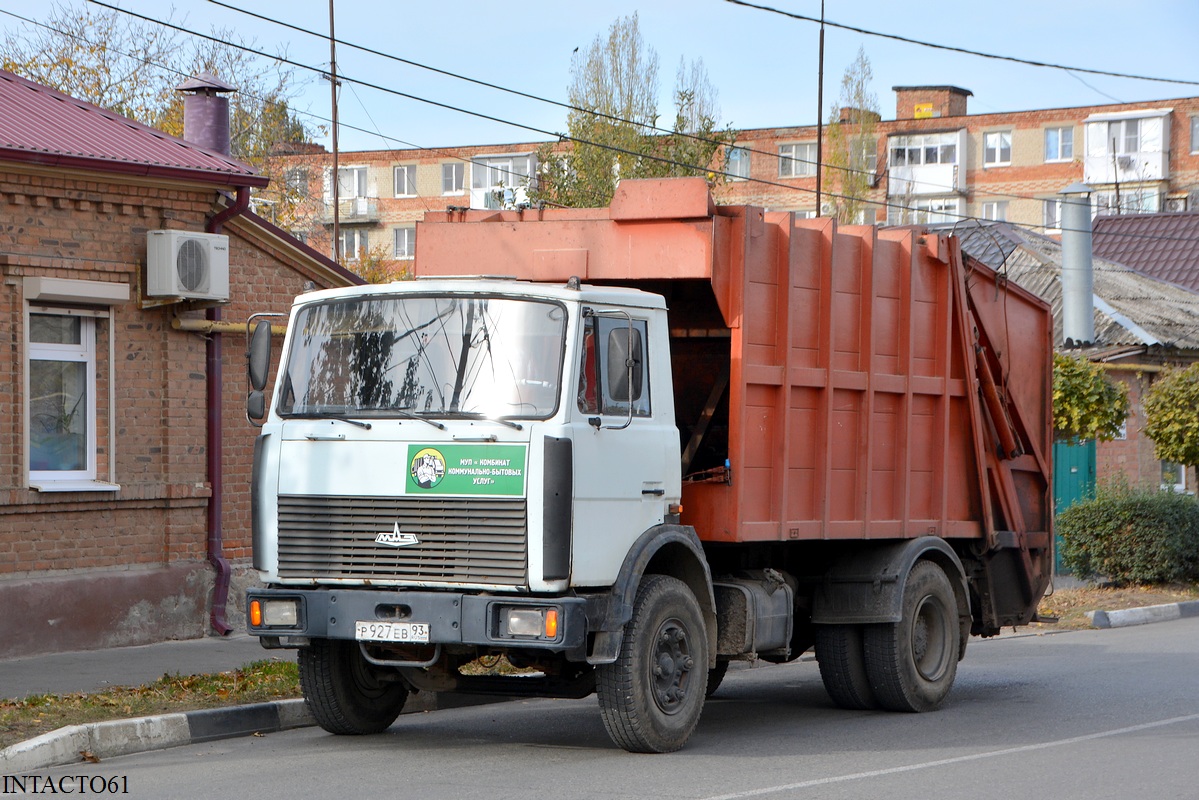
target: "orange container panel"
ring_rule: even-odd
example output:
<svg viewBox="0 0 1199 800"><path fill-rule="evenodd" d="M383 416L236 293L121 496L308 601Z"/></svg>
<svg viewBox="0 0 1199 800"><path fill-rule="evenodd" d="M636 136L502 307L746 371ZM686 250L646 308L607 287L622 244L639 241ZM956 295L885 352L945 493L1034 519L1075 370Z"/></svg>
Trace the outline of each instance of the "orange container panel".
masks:
<svg viewBox="0 0 1199 800"><path fill-rule="evenodd" d="M1049 500L1051 318L1047 305L977 264L966 268L955 240L914 230L837 226L831 219L804 220L751 207L712 207L703 180L623 181L609 209L429 214L418 235L417 270L419 274L502 274L536 280L564 281L572 275L594 283L627 285L662 293L669 308L677 419L684 446L683 520L711 542L895 539L933 534L949 539L986 539L982 549L1004 548L1021 554L1025 574L1039 573L1048 548Z"/></svg>

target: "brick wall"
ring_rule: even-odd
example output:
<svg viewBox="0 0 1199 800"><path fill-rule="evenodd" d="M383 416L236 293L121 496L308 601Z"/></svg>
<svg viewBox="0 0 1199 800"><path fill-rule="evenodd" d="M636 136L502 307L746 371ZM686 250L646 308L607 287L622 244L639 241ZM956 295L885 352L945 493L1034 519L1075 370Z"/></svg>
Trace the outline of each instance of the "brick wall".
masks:
<svg viewBox="0 0 1199 800"><path fill-rule="evenodd" d="M148 230L166 228L202 231L218 197L214 189L13 169L0 174L0 607L29 608L30 597L61 598L61 602L0 618L0 657L203 634L212 570L205 561L208 499L205 335L173 329L174 314L202 318L203 310L183 311L181 306L139 308ZM109 318L97 320L97 392L98 479L119 484L118 492L40 492L28 488L26 422L24 278L38 276L128 284L131 302L111 306ZM299 261L253 223L234 219L223 230L230 238L231 302L222 310L225 321L243 322L251 311L286 311L307 280L328 287L329 275ZM240 566L250 558L249 484L254 428L245 421L244 337L225 334L223 372L225 555ZM109 471L109 430L115 438L114 470ZM47 581L70 588L45 596ZM108 383L115 388L115 402L109 408ZM108 354L109 336L114 344L111 366ZM128 622L137 605L136 624Z"/></svg>

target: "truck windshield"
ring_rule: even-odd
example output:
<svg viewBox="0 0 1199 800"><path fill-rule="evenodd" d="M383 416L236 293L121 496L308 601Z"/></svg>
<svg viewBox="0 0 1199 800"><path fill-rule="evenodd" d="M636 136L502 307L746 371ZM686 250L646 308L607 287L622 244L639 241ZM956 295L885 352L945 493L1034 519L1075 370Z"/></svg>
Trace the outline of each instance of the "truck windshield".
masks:
<svg viewBox="0 0 1199 800"><path fill-rule="evenodd" d="M563 306L553 302L473 295L391 295L341 300L307 306L297 314L292 344L283 373L278 411L283 416L359 415L402 418L410 415L510 418L546 418L556 412L564 353L566 314Z"/></svg>

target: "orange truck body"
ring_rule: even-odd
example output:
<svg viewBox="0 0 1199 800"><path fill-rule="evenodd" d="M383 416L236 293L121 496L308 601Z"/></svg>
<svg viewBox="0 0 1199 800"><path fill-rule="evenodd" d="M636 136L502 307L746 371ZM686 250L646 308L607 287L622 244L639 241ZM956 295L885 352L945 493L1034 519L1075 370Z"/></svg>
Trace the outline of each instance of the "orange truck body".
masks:
<svg viewBox="0 0 1199 800"><path fill-rule="evenodd" d="M1052 558L1051 404L1052 318L1047 304L979 263L965 263L956 239L911 228L879 229L745 206L714 206L702 178L622 182L609 209L450 210L429 213L417 231L416 273L421 276L482 274L561 283L575 277L585 283L628 286L664 295L669 310L676 422L680 429L684 475L682 523L693 526L706 546L755 542L898 540L934 535L970 552L982 574L974 577L984 634L1030 621L1049 581Z"/></svg>

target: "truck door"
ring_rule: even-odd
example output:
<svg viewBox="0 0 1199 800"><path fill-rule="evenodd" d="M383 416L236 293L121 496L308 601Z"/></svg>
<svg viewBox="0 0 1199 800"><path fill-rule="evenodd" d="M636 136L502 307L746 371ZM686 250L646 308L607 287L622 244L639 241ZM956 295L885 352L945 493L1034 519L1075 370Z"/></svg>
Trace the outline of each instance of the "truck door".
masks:
<svg viewBox="0 0 1199 800"><path fill-rule="evenodd" d="M673 421L669 392L655 391L655 381L669 388L670 374L652 375L648 319L622 314L590 316L584 319L576 401L571 425L574 444L575 498L572 580L574 585L607 585L614 579L631 543L649 527L661 523L668 503L678 501L668 497L667 469L677 469L679 440Z"/></svg>

